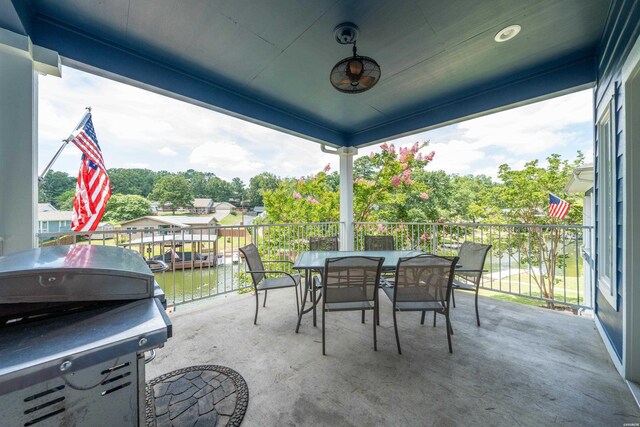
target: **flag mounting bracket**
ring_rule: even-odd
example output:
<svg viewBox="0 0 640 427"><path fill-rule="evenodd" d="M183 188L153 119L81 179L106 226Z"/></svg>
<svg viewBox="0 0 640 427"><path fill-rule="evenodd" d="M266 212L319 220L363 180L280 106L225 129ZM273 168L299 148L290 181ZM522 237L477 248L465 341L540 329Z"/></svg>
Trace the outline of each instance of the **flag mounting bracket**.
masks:
<svg viewBox="0 0 640 427"><path fill-rule="evenodd" d="M63 142L61 146L47 165L43 171L38 177L38 186L44 184L45 178L47 174L62 152L73 138L73 131L70 136L62 140ZM85 108L87 110L85 114L79 123L74 130L74 131L80 128L83 124L88 116L90 116L92 108L89 106Z"/></svg>

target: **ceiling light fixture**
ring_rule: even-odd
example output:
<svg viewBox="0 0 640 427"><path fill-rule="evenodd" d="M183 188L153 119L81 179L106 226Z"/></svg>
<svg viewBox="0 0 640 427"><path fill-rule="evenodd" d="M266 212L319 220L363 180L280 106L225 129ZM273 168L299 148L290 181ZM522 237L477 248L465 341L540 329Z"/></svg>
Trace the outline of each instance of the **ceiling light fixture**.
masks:
<svg viewBox="0 0 640 427"><path fill-rule="evenodd" d="M371 58L357 54L356 41L359 33L357 25L350 23L344 23L337 26L334 30L334 36L337 42L341 44L353 44L353 55L343 59L336 64L331 71L330 76L330 81L334 88L341 92L353 94L360 93L370 89L377 83L381 75L380 67L376 61Z"/></svg>
<svg viewBox="0 0 640 427"><path fill-rule="evenodd" d="M493 39L497 42L504 42L513 39L521 30L521 26L516 24L517 25L511 25L504 28L497 33Z"/></svg>

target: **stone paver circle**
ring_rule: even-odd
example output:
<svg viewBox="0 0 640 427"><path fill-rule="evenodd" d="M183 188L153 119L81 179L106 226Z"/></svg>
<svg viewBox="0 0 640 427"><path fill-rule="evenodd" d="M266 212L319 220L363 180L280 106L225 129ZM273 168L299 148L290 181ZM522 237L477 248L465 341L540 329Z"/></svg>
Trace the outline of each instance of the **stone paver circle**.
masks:
<svg viewBox="0 0 640 427"><path fill-rule="evenodd" d="M234 370L223 366L215 365L198 365L184 368L167 373L153 379L147 383L145 391L146 395L146 427L193 426L240 426L248 405L249 394L247 384L241 375Z"/></svg>

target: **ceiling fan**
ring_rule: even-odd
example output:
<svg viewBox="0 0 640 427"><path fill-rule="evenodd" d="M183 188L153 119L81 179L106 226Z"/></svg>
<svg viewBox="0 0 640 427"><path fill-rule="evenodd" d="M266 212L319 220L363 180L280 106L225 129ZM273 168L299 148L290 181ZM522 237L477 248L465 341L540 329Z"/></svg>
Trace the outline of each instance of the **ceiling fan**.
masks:
<svg viewBox="0 0 640 427"><path fill-rule="evenodd" d="M361 93L370 89L379 81L381 74L380 67L376 61L369 57L358 55L357 52L356 41L358 37L358 27L352 23L344 23L337 26L334 30L334 35L337 42L341 44L353 44L353 55L339 61L332 69L330 75L330 81L333 87L340 92L354 94Z"/></svg>

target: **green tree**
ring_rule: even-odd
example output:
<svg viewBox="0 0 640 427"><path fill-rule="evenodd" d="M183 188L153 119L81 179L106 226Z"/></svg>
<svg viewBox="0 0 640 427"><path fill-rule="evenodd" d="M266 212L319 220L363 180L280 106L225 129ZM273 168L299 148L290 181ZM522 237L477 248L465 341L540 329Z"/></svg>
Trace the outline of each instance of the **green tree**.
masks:
<svg viewBox="0 0 640 427"><path fill-rule="evenodd" d="M76 178L73 177L64 172L56 171L51 170L45 177L44 182L40 185L39 192L39 203L50 203L59 208L56 199L63 193L70 190L74 191L76 184Z"/></svg>
<svg viewBox="0 0 640 427"><path fill-rule="evenodd" d="M206 188L206 195L210 198L217 202L227 201L232 198L232 193L230 185L228 182L214 175L207 181Z"/></svg>
<svg viewBox="0 0 640 427"><path fill-rule="evenodd" d="M426 144L415 144L410 147L402 147L397 150L393 144L382 144L380 153L364 156L356 160L358 175L354 174L354 222L400 222L409 220L409 205L418 208L423 207L429 198L427 187L424 183L413 180L413 175L424 168L432 158L434 153L424 156L420 151ZM335 184L339 175L330 173L328 164L324 171L312 176L296 180L290 179L281 181L275 191L265 191L263 198L269 221L276 222L314 222L337 221L339 217L339 190Z"/></svg>
<svg viewBox="0 0 640 427"><path fill-rule="evenodd" d="M104 220L110 222L121 222L137 218L143 216L152 214L151 206L151 202L142 196L136 195L113 194L109 200L105 209Z"/></svg>
<svg viewBox="0 0 640 427"><path fill-rule="evenodd" d="M112 168L107 171L109 176L113 193L126 194L136 194L144 197L148 197L152 190L156 179L156 173L148 169L134 168Z"/></svg>
<svg viewBox="0 0 640 427"><path fill-rule="evenodd" d="M514 227L511 234L516 237L508 239L494 239L494 244L499 253L506 254L526 265L531 265L538 268L532 269L531 275L543 298L547 299L549 307L553 307L554 289L556 282L556 269L564 266L566 262L562 245L570 245L576 243L568 240L560 228L548 226L580 223L582 216L582 201L575 196L564 192L564 187L573 170L585 160L580 152L574 163L563 159L557 154L553 154L547 158L548 165L542 168L537 160L526 163L522 170L513 170L506 164L499 166L499 179L503 182L486 190L478 202L478 206L485 212L488 220L508 224L538 224L540 227L529 227L526 237L521 234L518 227ZM549 201L549 192L554 194L570 203L571 207L566 217L562 220L548 215Z"/></svg>
<svg viewBox="0 0 640 427"><path fill-rule="evenodd" d="M245 195L246 191L244 182L238 177L232 179L230 185L231 195L231 199L239 203L245 199Z"/></svg>
<svg viewBox="0 0 640 427"><path fill-rule="evenodd" d="M68 190L60 194L56 199L56 207L60 210L69 211L73 209L73 205L75 194L75 190Z"/></svg>
<svg viewBox="0 0 640 427"><path fill-rule="evenodd" d="M191 206L194 198L189 182L182 176L176 175L165 175L159 179L155 184L149 198L163 204L171 204L174 215L177 208Z"/></svg>
<svg viewBox="0 0 640 427"><path fill-rule="evenodd" d="M276 189L280 180L276 175L268 172L263 172L250 179L249 186L247 190L247 197L249 206L263 206L263 195L265 191L272 191Z"/></svg>

